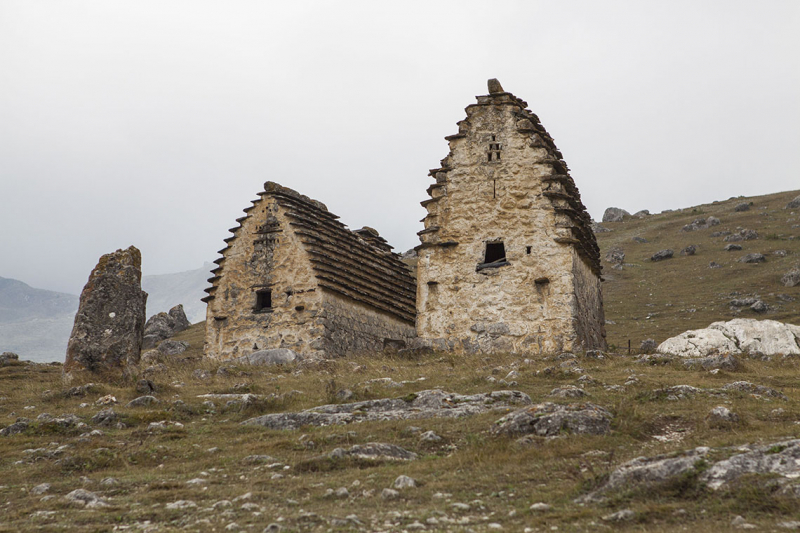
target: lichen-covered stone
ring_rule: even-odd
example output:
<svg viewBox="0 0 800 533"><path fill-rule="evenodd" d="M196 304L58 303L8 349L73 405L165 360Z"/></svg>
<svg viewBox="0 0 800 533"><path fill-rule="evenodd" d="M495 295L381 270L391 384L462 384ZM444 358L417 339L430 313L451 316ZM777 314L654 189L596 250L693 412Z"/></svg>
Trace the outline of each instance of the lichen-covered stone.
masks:
<svg viewBox="0 0 800 533"><path fill-rule="evenodd" d="M68 375L76 371L105 372L121 372L126 366L138 363L142 344L147 294L141 289L141 255L138 249L132 246L127 249L104 255L92 272L81 294L79 307L68 345L64 370Z"/></svg>
<svg viewBox="0 0 800 533"><path fill-rule="evenodd" d="M735 319L727 322L716 322L704 329L687 331L679 335L666 340L658 346L657 352L686 357L704 357L715 354L728 354L757 353L769 356L778 355L800 355L800 326L769 320ZM744 300L741 305L753 305L755 304Z"/></svg>
<svg viewBox="0 0 800 533"><path fill-rule="evenodd" d="M555 353L563 350L605 348L604 318L600 288L600 256L590 219L565 162L549 134L523 101L508 92L491 92L477 98L477 103L466 107L467 118L459 123L459 133L448 137L450 151L439 167L429 172L434 181L427 190L430 198L421 203L427 210L418 250L417 299L417 336L435 346L451 351L473 353Z"/></svg>

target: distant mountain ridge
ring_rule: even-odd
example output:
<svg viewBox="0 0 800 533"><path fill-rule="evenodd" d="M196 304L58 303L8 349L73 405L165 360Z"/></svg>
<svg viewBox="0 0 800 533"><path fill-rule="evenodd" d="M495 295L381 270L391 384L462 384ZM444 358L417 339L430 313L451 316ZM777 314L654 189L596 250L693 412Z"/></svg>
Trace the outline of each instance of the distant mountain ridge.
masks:
<svg viewBox="0 0 800 533"><path fill-rule="evenodd" d="M79 303L79 296L70 294L34 288L21 281L0 277L0 352L7 351L18 353L21 358L38 362L63 361ZM171 274L142 276L142 287L149 294L147 304L147 317L179 304L183 304L189 322L195 323L205 319L205 304L199 300L205 295L204 291L212 264L206 263L202 268Z"/></svg>

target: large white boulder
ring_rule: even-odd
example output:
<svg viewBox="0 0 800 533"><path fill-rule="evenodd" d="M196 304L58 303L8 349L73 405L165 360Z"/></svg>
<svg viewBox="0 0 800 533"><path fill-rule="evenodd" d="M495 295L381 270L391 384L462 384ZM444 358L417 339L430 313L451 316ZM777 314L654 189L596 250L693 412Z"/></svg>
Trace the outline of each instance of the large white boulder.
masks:
<svg viewBox="0 0 800 533"><path fill-rule="evenodd" d="M765 355L800 355L800 327L771 320L735 319L727 322L716 322L704 329L687 331L679 335L666 340L658 346L656 352L685 357L702 357L712 354L722 354L761 353Z"/></svg>

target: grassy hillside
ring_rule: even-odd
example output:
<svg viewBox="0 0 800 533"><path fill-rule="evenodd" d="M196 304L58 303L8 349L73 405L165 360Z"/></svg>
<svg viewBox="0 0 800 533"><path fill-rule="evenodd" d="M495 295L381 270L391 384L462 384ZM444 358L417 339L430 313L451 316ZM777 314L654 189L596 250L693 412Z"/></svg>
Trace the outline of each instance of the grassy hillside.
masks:
<svg viewBox="0 0 800 533"><path fill-rule="evenodd" d="M315 365L265 368L237 368L201 360L202 323L180 334L193 344L188 352L151 375L160 403L144 407L125 407L137 395L132 381L98 385L81 397L66 394L72 385L62 383L60 366L15 364L0 368L0 428L22 415L34 421L23 433L0 438L0 532L60 531L67 527L82 531L242 531L260 533L271 523L281 524L283 531L478 531L622 530L633 531L728 531L733 516L743 514L750 523L769 528L783 521L800 519L795 499L758 484L731 491L710 491L690 476L660 488L622 493L601 504L578 504L573 501L604 481L615 466L632 458L706 446L727 446L755 442L772 443L799 432L800 406L797 359L765 361L743 360L737 372L689 370L680 365L646 366L626 356L577 360L582 372L554 357L532 361L510 356L484 357L423 356L407 359L377 354ZM521 390L537 402L593 402L612 411L611 434L600 436L563 434L554 438L531 437L524 443L488 431L505 410L465 418L380 421L282 431L239 425L249 417L344 402L335 393L348 388L357 400L400 397L411 399L416 391L436 388L465 394L510 389ZM672 401L652 391L675 383L715 389L736 380L748 380L778 389L789 397L788 402L740 392ZM420 455L409 463L318 460L321 454L370 442L392 443ZM125 427L101 426L90 419L105 406L94 403L110 393L119 402L113 405ZM704 416L720 402L741 415L741 423L725 426L709 424ZM63 499L74 489L85 489L102 497L107 506L89 510ZM216 399L211 407L201 393L255 393L259 399L244 407ZM75 413L88 427L63 427L34 420L40 414ZM394 500L380 496L402 474L418 480L419 487L401 490ZM578 400L549 396L552 389L565 385L581 385L589 396ZM635 519L611 524L602 518L621 509L633 510ZM432 429L443 440L425 443L419 436ZM517 373L512 385L499 382L512 370ZM270 455L266 463L250 462L251 455ZM49 490L37 495L32 488L49 482ZM149 424L159 421L177 422L160 429ZM530 510L539 501L551 506L548 510ZM185 508L169 508L178 501L189 501ZM196 376L198 368L210 374L203 380Z"/></svg>
<svg viewBox="0 0 800 533"><path fill-rule="evenodd" d="M782 285L779 280L792 266L800 264L800 209L790 211L783 208L800 190L756 197L740 197L672 212L654 215L642 219L628 218L622 222L600 224L613 231L597 234L603 258L611 247L620 246L626 254L623 270L614 270L611 263L603 261L605 282L603 289L609 343L621 349L630 341L635 349L643 339L652 338L659 342L686 330L705 327L712 322L740 317L766 318L800 324L800 286L789 288ZM724 252L724 237L711 237L712 233L723 231L738 232L741 228L758 231L759 239L737 242L744 248L740 251ZM766 314L758 314L745 308L737 313L729 304L732 299L756 294L772 308ZM714 216L720 219L720 225L686 233L681 229L695 219ZM763 253L767 259L766 263L756 264L737 263L737 258L752 252ZM649 258L661 249L673 249L674 258L654 263ZM691 244L698 248L695 256L681 256L679 252ZM746 202L752 203L748 211L734 212L735 205ZM721 264L721 268L708 268L711 261ZM787 251L784 258L773 253L780 250ZM634 237L645 238L647 243L634 242Z"/></svg>

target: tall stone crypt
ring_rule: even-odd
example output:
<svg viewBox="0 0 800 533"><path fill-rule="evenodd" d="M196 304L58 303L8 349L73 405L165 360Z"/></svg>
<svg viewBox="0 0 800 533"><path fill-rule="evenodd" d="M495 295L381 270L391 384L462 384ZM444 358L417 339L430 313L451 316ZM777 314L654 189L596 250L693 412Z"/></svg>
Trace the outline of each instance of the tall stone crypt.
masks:
<svg viewBox="0 0 800 533"><path fill-rule="evenodd" d="M421 203L427 210L423 230L419 232L417 294L417 336L437 348L470 353L545 353L606 348L599 251L589 216L562 156L536 115L527 109L527 103L503 90L498 80L489 80L489 95L477 97L477 103L466 107L467 118L458 123L459 133L448 137L450 152L441 163L441 167L430 172L435 181L427 190L431 198Z"/></svg>
<svg viewBox="0 0 800 533"><path fill-rule="evenodd" d="M351 231L321 203L272 182L266 182L264 190L240 218L219 258L208 288L205 351L207 356L222 359L249 356L255 352L282 348L291 350L301 357L320 358L381 351L387 346L403 346L414 337L415 302L414 281L407 267L373 228Z"/></svg>

